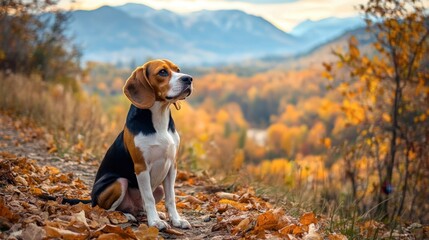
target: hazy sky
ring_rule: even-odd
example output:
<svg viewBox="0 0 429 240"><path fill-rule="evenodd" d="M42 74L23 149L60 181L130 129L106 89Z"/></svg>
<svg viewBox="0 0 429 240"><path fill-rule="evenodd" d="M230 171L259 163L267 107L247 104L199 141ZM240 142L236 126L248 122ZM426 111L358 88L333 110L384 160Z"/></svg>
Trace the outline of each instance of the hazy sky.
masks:
<svg viewBox="0 0 429 240"><path fill-rule="evenodd" d="M180 13L186 13L205 9L209 10L224 9L239 9L251 14L261 16L268 20L278 27L288 32L298 23L307 19L316 20L333 16L336 17L347 17L359 15L356 7L360 4L366 2L366 0L109 0L105 1L97 0L74 0L72 4L70 0L60 0L60 5L67 8L80 9L92 9L97 8L103 5L110 5L115 6L124 4L128 2L142 3L156 9L166 9Z"/></svg>

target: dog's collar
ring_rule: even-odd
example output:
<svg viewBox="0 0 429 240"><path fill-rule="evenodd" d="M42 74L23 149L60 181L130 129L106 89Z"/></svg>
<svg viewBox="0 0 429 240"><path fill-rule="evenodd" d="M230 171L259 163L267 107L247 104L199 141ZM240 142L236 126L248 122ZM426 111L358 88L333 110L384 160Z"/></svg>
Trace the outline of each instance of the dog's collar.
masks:
<svg viewBox="0 0 429 240"><path fill-rule="evenodd" d="M180 110L181 109L181 105L180 102L177 101L172 104L175 106L176 110Z"/></svg>

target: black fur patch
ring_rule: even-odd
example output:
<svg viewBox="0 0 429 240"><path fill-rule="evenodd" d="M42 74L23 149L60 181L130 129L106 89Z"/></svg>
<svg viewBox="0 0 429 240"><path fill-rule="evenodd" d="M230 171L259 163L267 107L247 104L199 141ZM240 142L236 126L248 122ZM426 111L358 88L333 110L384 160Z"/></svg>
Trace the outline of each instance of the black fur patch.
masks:
<svg viewBox="0 0 429 240"><path fill-rule="evenodd" d="M126 150L123 138L123 131L122 131L108 150L97 172L94 184L91 195L92 203L94 207L97 203L97 198L100 193L107 187L119 178L124 178L128 179L129 187L133 187L137 188L138 186L136 175L134 173L134 164L128 151Z"/></svg>
<svg viewBox="0 0 429 240"><path fill-rule="evenodd" d="M134 136L138 135L140 132L144 135L149 135L155 133L156 133L156 131L152 122L152 112L148 109L140 109L136 107L132 104L128 113L126 122L126 126Z"/></svg>
<svg viewBox="0 0 429 240"><path fill-rule="evenodd" d="M128 187L138 188L138 184L136 176L134 173L134 164L130 155L124 143L124 132L122 131L108 150L97 172L91 195L92 203L93 206L97 205L97 198L101 192L119 178L124 178L128 179ZM152 112L148 109L140 109L131 104L126 121L126 126L133 135L137 135L140 133L147 135L156 133L152 120ZM170 112L170 116L168 126L168 130L174 133L176 131L174 122Z"/></svg>
<svg viewBox="0 0 429 240"><path fill-rule="evenodd" d="M175 126L174 120L173 119L171 115L171 111L170 113L169 122L168 126L168 130L169 130L174 133L176 131Z"/></svg>

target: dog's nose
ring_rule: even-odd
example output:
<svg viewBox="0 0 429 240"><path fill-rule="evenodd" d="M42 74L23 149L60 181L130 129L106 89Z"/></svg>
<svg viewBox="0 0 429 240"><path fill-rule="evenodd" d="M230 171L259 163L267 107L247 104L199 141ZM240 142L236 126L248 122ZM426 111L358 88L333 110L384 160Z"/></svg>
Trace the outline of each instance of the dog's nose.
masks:
<svg viewBox="0 0 429 240"><path fill-rule="evenodd" d="M181 81L182 81L187 84L191 84L193 80L192 76L187 75L182 77L181 76Z"/></svg>

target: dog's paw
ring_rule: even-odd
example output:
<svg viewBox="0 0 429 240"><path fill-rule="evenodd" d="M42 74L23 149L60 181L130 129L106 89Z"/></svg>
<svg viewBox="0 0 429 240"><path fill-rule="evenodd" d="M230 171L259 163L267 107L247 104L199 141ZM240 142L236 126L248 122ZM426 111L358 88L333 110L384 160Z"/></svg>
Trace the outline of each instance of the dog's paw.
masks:
<svg viewBox="0 0 429 240"><path fill-rule="evenodd" d="M175 228L176 227L183 229L190 229L191 227L191 225L187 220L183 219L172 219L172 224Z"/></svg>
<svg viewBox="0 0 429 240"><path fill-rule="evenodd" d="M167 217L165 213L159 211L157 212L159 217L163 220L165 220Z"/></svg>
<svg viewBox="0 0 429 240"><path fill-rule="evenodd" d="M137 222L137 220L135 216L129 213L124 213L124 214L129 222Z"/></svg>
<svg viewBox="0 0 429 240"><path fill-rule="evenodd" d="M168 229L171 228L169 224L165 221L160 219L156 219L158 220L148 221L148 225L151 226L158 228L160 230L164 229Z"/></svg>

